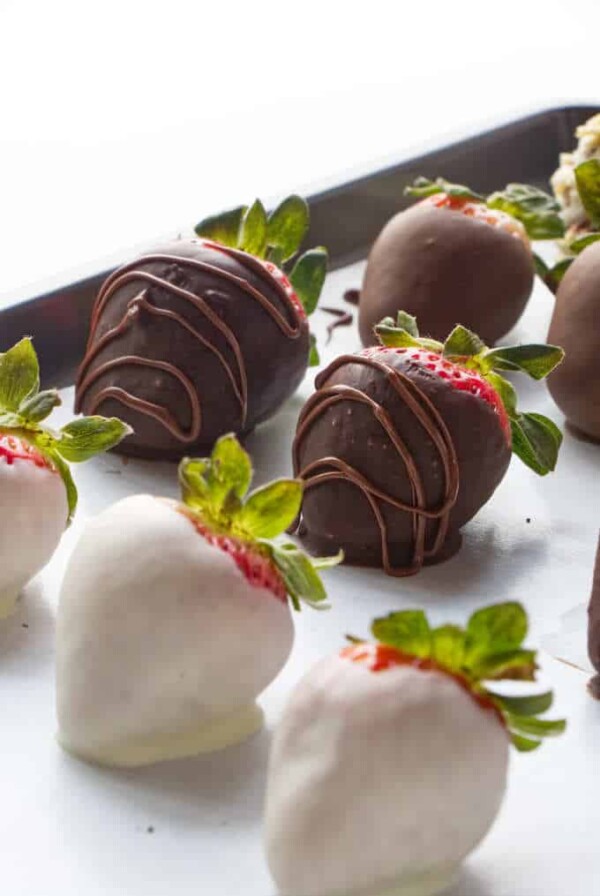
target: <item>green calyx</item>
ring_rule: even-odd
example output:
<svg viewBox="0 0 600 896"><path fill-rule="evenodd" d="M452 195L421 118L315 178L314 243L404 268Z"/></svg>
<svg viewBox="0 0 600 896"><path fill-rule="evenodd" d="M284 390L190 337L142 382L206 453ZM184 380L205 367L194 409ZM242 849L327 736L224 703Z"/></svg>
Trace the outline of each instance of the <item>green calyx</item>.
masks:
<svg viewBox="0 0 600 896"><path fill-rule="evenodd" d="M416 318L400 310L396 322L391 318L384 318L374 329L382 345L388 347L424 349L435 353L467 370L476 372L493 387L502 401L511 425L512 450L526 465L539 475L545 475L555 469L563 435L551 419L539 414L518 412L517 395L513 385L497 371L509 371L523 373L536 380L544 379L563 359L564 351L555 345L537 344L488 348L477 335L458 324L444 342L420 337Z"/></svg>
<svg viewBox="0 0 600 896"><path fill-rule="evenodd" d="M284 271L286 263L291 262L298 254L309 227L309 207L304 199L296 195L290 195L268 214L259 198L250 206L241 206L223 213L206 218L196 225L195 231L198 236L212 240L228 247L240 249L261 259L271 262ZM316 247L297 257L288 273L290 282L307 315L311 315L317 306L326 275L328 256L326 248ZM311 343L309 367L320 363L314 339Z"/></svg>
<svg viewBox="0 0 600 896"><path fill-rule="evenodd" d="M574 170L578 194L589 219L592 229L596 230L600 229L600 160L593 158L579 164Z"/></svg>
<svg viewBox="0 0 600 896"><path fill-rule="evenodd" d="M564 235L564 224L560 214L560 206L552 196L531 185L512 183L507 185L504 190L495 192L486 197L473 191L469 187L450 183L439 177L434 181L419 176L413 184L405 189L405 194L419 198L423 198L439 193L481 203L492 209L503 211L522 223L530 239L534 240L557 239Z"/></svg>
<svg viewBox="0 0 600 896"><path fill-rule="evenodd" d="M280 537L298 516L301 508L303 485L299 479L279 479L248 493L253 475L250 457L232 433L218 439L209 458L183 459L179 467L179 478L185 507L212 531L246 543L269 558L280 572L294 609L301 610L301 602L318 609L326 609L326 591L317 571L337 565L343 560L343 553L327 558L311 558L293 543Z"/></svg>
<svg viewBox="0 0 600 896"><path fill-rule="evenodd" d="M118 419L98 416L77 418L57 431L41 424L62 401L56 389L40 391L40 376L38 359L31 339L26 337L0 356L0 432L26 441L53 464L62 477L67 493L69 513L67 524L71 521L77 506L77 491L69 469L69 462L82 462L117 445L123 438L132 432L130 427Z"/></svg>
<svg viewBox="0 0 600 896"><path fill-rule="evenodd" d="M441 668L464 679L474 694L487 698L500 713L510 734L513 745L520 751L531 751L540 746L543 738L561 734L567 728L564 720L547 720L538 718L552 706L553 692L523 696L505 696L490 688L486 682L505 680L536 681L536 652L523 646L528 628L527 615L520 603L506 602L485 607L472 614L465 629L449 624L432 629L423 610L409 610L392 613L373 622L371 632L380 643L393 647L405 655L432 661Z"/></svg>

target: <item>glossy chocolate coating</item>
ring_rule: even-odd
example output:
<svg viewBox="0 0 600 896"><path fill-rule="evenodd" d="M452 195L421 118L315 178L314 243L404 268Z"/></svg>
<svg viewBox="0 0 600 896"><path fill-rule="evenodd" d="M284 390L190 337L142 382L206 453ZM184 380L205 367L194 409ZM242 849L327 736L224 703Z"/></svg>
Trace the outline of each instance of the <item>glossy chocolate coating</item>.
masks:
<svg viewBox="0 0 600 896"><path fill-rule="evenodd" d="M240 251L201 240L180 240L160 247L118 270L104 283L95 304L86 356L79 372L76 394L77 411L119 416L134 428L134 433L120 445L122 452L152 458L176 458L209 449L219 436L230 431L243 435L276 412L282 402L294 392L308 367L309 333L306 318L280 271L267 269L260 261Z"/></svg>
<svg viewBox="0 0 600 896"><path fill-rule="evenodd" d="M383 349L372 349L362 354L341 356L316 378L317 392L309 399L300 416L294 446L294 470L306 483L299 531L310 549L325 555L343 547L347 563L383 567L389 575L407 575L417 572L423 563L445 560L460 547L460 529L487 502L506 472L512 451L493 407L466 391L458 391L436 375L411 361L407 354Z"/></svg>
<svg viewBox="0 0 600 896"><path fill-rule="evenodd" d="M370 252L359 304L359 328L363 345L374 344L373 327L385 316L395 317L400 309L417 317L422 334L443 341L457 323L461 323L478 334L488 344L493 344L513 327L521 316L533 288L534 270L531 252L520 238L503 230L455 211L418 204L392 218L379 235Z"/></svg>
<svg viewBox="0 0 600 896"><path fill-rule="evenodd" d="M599 534L590 599L588 609L588 652L590 660L595 669L600 673L600 532ZM590 690L594 697L600 700L600 675L596 675L590 682Z"/></svg>
<svg viewBox="0 0 600 896"><path fill-rule="evenodd" d="M554 399L572 426L591 439L600 441L600 243L595 243L584 250L568 269L557 291L555 306L547 341L562 347L565 352L564 360L548 379L548 386Z"/></svg>

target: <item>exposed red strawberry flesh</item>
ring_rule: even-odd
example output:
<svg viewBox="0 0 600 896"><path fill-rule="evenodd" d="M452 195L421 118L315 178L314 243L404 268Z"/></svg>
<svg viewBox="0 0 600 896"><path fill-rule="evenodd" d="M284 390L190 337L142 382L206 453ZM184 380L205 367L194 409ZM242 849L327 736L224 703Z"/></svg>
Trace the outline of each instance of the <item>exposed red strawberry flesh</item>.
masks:
<svg viewBox="0 0 600 896"><path fill-rule="evenodd" d="M451 678L464 689L482 709L494 712L505 728L506 726L504 719L500 711L489 697L474 690L467 678L449 670L432 659L413 656L404 653L393 646L380 643L370 643L366 642L351 645L342 649L339 655L345 659L363 665L371 671L376 673L403 666L409 666L420 671L441 673Z"/></svg>
<svg viewBox="0 0 600 896"><path fill-rule="evenodd" d="M307 316L305 310L294 289L289 279L283 271L271 262L267 261L261 260L263 265L275 280L277 280L286 293L288 297L298 313L301 319L306 319Z"/></svg>
<svg viewBox="0 0 600 896"><path fill-rule="evenodd" d="M506 410L498 393L480 374L475 371L462 366L426 349L414 347L402 348L376 346L361 350L360 354L367 357L375 356L381 353L393 352L399 355L405 355L410 363L433 373L443 380L447 381L451 388L469 393L486 402L495 412L509 444L511 440L511 426Z"/></svg>
<svg viewBox="0 0 600 896"><path fill-rule="evenodd" d="M223 534L214 532L197 517L188 512L186 508L180 507L179 511L191 521L200 535L210 544L227 553L234 561L241 572L253 587L265 588L271 591L275 597L285 603L287 602L287 590L281 575L268 556L263 554L252 545Z"/></svg>
<svg viewBox="0 0 600 896"><path fill-rule="evenodd" d="M485 203L459 196L452 196L445 193L437 193L422 200L420 204L457 212L491 226L504 230L513 236L520 239L529 247L529 239L523 225L509 214L497 209L490 209Z"/></svg>
<svg viewBox="0 0 600 896"><path fill-rule="evenodd" d="M285 292L301 319L307 319L306 312L289 279L281 269L271 262L257 257L256 259L278 283ZM226 253L225 247L212 241L203 239L198 241L211 248Z"/></svg>
<svg viewBox="0 0 600 896"><path fill-rule="evenodd" d="M51 463L32 446L24 440L11 435L4 434L0 436L0 456L7 465L12 465L15 460L24 460L32 462L35 466L57 472Z"/></svg>

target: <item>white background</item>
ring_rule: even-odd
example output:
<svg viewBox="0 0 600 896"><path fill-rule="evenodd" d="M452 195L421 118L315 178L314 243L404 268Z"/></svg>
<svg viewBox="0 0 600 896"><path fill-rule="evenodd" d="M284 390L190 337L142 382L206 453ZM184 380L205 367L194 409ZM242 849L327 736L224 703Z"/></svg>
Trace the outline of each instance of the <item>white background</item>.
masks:
<svg viewBox="0 0 600 896"><path fill-rule="evenodd" d="M183 226L220 207L344 177L347 171L402 152L523 110L583 98L598 100L598 38L600 18L599 0L503 0L499 3L434 0L428 2L325 0L233 0L103 0L99 2L76 0L0 0L0 293L9 301L21 286Z"/></svg>
<svg viewBox="0 0 600 896"><path fill-rule="evenodd" d="M597 46L600 21L598 2L407 3L230 3L24 2L0 3L0 292L15 297L24 285L193 222L216 207L342 178L348 172L516 113L567 101L600 101ZM30 587L18 614L0 630L0 710L2 714L2 761L0 765L0 893L15 896L271 896L272 890L260 849L260 816L269 733L224 754L123 774L98 770L65 757L53 741L53 614L62 565L78 529L74 528L44 578ZM344 631L366 632L370 616L398 607L424 604L436 621L463 620L482 600L523 599L530 611L536 640L557 628L561 613L587 600L598 516L598 451L568 435L557 474L541 482L516 462L491 503L468 530L461 555L402 584L380 575L343 568L328 575L335 607L328 615L301 614L293 659L265 700L269 727L274 724L290 687L310 661L337 646ZM585 674L544 658L544 682L558 691L557 712L569 715L569 733L534 756L514 757L509 795L492 834L471 859L453 896L597 896L600 890L597 831L600 826L600 712L585 692ZM112 456L77 470L82 499L79 523L117 495L144 488L174 492L172 469L133 463L126 468ZM311 389L312 375L278 418L257 432L252 441L260 479L289 472L288 444L301 400ZM540 290L516 336L544 337L551 305ZM338 273L329 282L327 304L337 302L343 285L356 285L360 275ZM560 417L544 392L526 386L527 406ZM356 336L339 330L325 358L356 345Z"/></svg>

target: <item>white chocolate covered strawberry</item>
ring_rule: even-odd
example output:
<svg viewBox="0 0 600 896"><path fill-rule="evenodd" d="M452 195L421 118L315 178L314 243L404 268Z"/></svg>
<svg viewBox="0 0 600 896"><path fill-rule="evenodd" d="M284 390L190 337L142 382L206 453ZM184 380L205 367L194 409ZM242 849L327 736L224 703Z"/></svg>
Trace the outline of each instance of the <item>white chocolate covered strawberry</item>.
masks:
<svg viewBox="0 0 600 896"><path fill-rule="evenodd" d="M18 594L31 578L45 566L52 556L76 508L77 494L67 462L82 461L117 444L131 430L118 420L96 417L76 419L56 433L41 424L61 401L56 390L39 391L39 367L37 357L30 339L25 338L0 357L0 507L5 523L0 529L0 619L8 615L14 610Z"/></svg>
<svg viewBox="0 0 600 896"><path fill-rule="evenodd" d="M255 699L281 670L291 650L294 632L288 597L297 609L301 601L319 605L326 597L317 569L338 560L311 560L294 545L276 539L298 513L303 488L297 480L278 480L247 495L252 475L250 459L233 436L223 436L216 444L210 459L184 460L180 467L183 502L142 495L125 498L89 522L69 562L61 592L57 636L57 693L60 742L67 750L100 764L133 766L215 750L244 739L260 727L263 715Z"/></svg>
<svg viewBox="0 0 600 896"><path fill-rule="evenodd" d="M356 642L317 664L296 687L275 735L270 762L266 806L266 845L269 864L281 896L426 896L443 890L453 879L460 863L485 835L497 814L504 796L510 740L521 750L535 749L543 736L560 733L566 724L537 718L551 706L552 693L526 697L504 697L482 686L483 679L535 678L535 654L521 646L526 633L527 620L521 605L509 603L486 608L473 614L465 631L451 624L431 630L422 611L399 612L375 621L372 628L377 643Z"/></svg>

